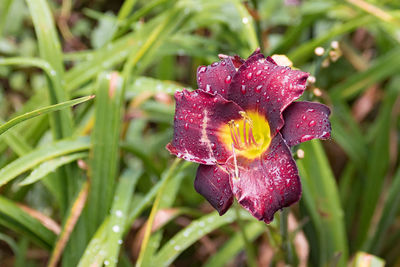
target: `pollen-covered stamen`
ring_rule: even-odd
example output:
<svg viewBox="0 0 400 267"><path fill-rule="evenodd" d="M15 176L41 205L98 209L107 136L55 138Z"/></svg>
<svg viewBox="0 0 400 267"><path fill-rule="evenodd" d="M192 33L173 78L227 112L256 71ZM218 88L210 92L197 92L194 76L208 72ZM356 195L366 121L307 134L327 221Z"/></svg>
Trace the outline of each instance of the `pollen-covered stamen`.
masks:
<svg viewBox="0 0 400 267"><path fill-rule="evenodd" d="M238 137L236 129L236 124L234 120L231 120L228 124L230 128L230 132L232 140L234 146L239 149L240 147L240 134Z"/></svg>
<svg viewBox="0 0 400 267"><path fill-rule="evenodd" d="M239 150L245 150L253 147L258 147L259 145L256 141L254 136L253 133L253 123L251 117L246 114L247 113L243 111L239 112L243 119L239 121L236 121L232 120L227 124L229 125L232 142L235 148Z"/></svg>
<svg viewBox="0 0 400 267"><path fill-rule="evenodd" d="M253 123L250 117L244 111L240 111L239 113L243 118L243 136L244 142L246 147L249 147L253 145L258 146L259 146L257 142L255 140L253 133ZM246 124L249 124L249 128L247 133L247 129Z"/></svg>

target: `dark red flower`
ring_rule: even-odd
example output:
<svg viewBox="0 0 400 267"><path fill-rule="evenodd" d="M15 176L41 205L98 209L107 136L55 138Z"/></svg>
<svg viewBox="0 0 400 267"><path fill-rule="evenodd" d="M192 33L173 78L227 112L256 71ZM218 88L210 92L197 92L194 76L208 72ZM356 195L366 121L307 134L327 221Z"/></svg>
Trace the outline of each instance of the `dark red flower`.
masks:
<svg viewBox="0 0 400 267"><path fill-rule="evenodd" d="M301 186L296 165L289 147L314 138L326 139L330 137L331 128L328 117L330 113L329 108L322 104L309 102L292 102L301 96L305 89L308 73L277 65L272 58L263 56L257 49L246 61L235 55L235 57L221 56L221 60L208 66L200 66L197 73L198 89L192 92L185 90L175 93L176 109L174 121L174 136L172 142L167 145L167 149L173 154L186 160L200 163L194 185L197 192L204 196L221 215L232 205L234 195L242 206L251 212L253 216L268 223L272 220L275 212L298 201L301 195Z"/></svg>

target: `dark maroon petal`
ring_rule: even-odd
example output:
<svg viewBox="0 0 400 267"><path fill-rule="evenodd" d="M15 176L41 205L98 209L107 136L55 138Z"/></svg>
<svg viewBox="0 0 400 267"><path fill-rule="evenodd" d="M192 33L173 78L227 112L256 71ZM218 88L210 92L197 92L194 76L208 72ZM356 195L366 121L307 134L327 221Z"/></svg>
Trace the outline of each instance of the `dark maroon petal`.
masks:
<svg viewBox="0 0 400 267"><path fill-rule="evenodd" d="M174 136L172 142L167 145L167 149L173 154L186 160L208 165L215 165L217 162L223 164L232 153L227 149L225 144L221 144L217 136L218 131L221 126L228 123L229 121L241 118L239 112L243 110L234 103L225 99L219 94L214 95L198 90L191 92L184 90L175 93L176 107L174 122Z"/></svg>
<svg viewBox="0 0 400 267"><path fill-rule="evenodd" d="M290 151L279 133L273 139L268 149L260 159L252 160L241 158L237 158L238 172L238 178L235 178L232 158L229 159L227 164L231 174L230 178L233 193L243 207L250 211L253 216L268 223L272 221L275 212L296 202L300 199L301 193L301 186L297 168Z"/></svg>
<svg viewBox="0 0 400 267"><path fill-rule="evenodd" d="M294 102L285 109L283 116L285 123L281 131L283 137L288 145L291 146L316 138L322 139L326 139L330 137L331 129L330 120L329 122L330 109L326 106L320 103L306 102Z"/></svg>
<svg viewBox="0 0 400 267"><path fill-rule="evenodd" d="M232 81L232 79L236 72L236 69L232 61L231 57L221 58L220 62L215 62L208 66L202 66L198 67L197 72L197 78L198 88L210 93L218 93L225 97L228 91L229 86Z"/></svg>
<svg viewBox="0 0 400 267"><path fill-rule="evenodd" d="M279 66L270 58L265 59L261 53L253 53L239 69L233 78L232 83L228 91L227 99L235 102L245 110L257 110L262 113L266 114L269 124L270 122L271 135L274 136L283 126L282 112L288 105L301 96L305 89L305 85L309 74L298 70L293 70L288 67Z"/></svg>
<svg viewBox="0 0 400 267"><path fill-rule="evenodd" d="M229 175L227 171L222 167L217 165L203 165L201 164L198 168L194 185L196 191L208 200L209 203L222 215L227 211L232 204L233 200L233 195L230 186L229 179Z"/></svg>

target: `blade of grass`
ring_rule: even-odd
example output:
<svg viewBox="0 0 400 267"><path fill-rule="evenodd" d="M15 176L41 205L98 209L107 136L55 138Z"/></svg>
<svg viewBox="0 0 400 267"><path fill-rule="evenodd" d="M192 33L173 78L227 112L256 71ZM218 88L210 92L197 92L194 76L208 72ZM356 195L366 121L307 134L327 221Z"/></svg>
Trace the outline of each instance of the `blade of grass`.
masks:
<svg viewBox="0 0 400 267"><path fill-rule="evenodd" d="M46 161L33 170L30 175L25 178L25 179L18 183L19 186L25 186L36 182L41 179L45 177L50 173L55 171L59 167L82 158L88 157L88 153L83 152L85 153L77 153L69 155L56 158Z"/></svg>
<svg viewBox="0 0 400 267"><path fill-rule="evenodd" d="M361 16L353 19L349 21L334 27L329 31L322 35L316 38L312 39L312 40L301 45L297 48L289 53L288 56L295 66L303 63L313 55L313 52L316 47L323 44L331 39L343 34L351 31L361 26L365 26L375 21L371 16Z"/></svg>
<svg viewBox="0 0 400 267"><path fill-rule="evenodd" d="M56 104L60 102L68 100L68 96L62 85L64 80L64 75L63 58L60 43L57 34L52 14L46 0L31 0L26 1L30 11L38 41L39 50L41 57L47 61L54 70L50 75L56 77L49 84L49 92L51 103ZM65 110L51 116L52 120L54 138L58 139L72 135L71 134L73 125L71 111L69 110Z"/></svg>
<svg viewBox="0 0 400 267"><path fill-rule="evenodd" d="M53 249L48 265L48 267L53 267L57 266L57 264L66 245L79 217L80 217L82 211L86 201L89 187L89 183L85 182L75 201L73 203L71 208L66 216L66 220L63 226L63 228Z"/></svg>
<svg viewBox="0 0 400 267"><path fill-rule="evenodd" d="M218 267L218 266L222 267L228 265L229 261L234 259L237 254L242 250L243 250L245 245L242 237L240 233L235 233L223 246L207 260L203 267ZM258 222L250 222L245 225L244 230L249 241L254 241L258 237L264 232L266 227L264 223Z"/></svg>
<svg viewBox="0 0 400 267"><path fill-rule="evenodd" d="M334 256L337 253L341 253L339 266L345 266L347 262L348 252L348 247L344 223L343 213L337 188L334 177L320 142L317 139L303 144L301 146L305 153L304 159L297 161L304 192L303 196L307 208L310 213L312 221L318 228L321 243L319 245L324 250L319 254L325 258L320 258L320 264L327 264Z"/></svg>
<svg viewBox="0 0 400 267"><path fill-rule="evenodd" d="M61 110L81 103L85 102L94 98L94 96L88 96L80 98L73 100L67 101L53 105L52 105L35 110L24 114L12 119L9 121L5 123L0 126L0 135L12 127L26 120L36 117L40 115L47 114L52 112Z"/></svg>
<svg viewBox="0 0 400 267"><path fill-rule="evenodd" d="M119 143L121 128L123 109L123 81L117 72L111 73L103 73L99 75L97 86L97 96L95 104L95 122L92 137L92 149L90 153L90 159L89 176L91 179L90 191L86 208L86 214L88 217L88 230L90 236L95 231L104 219L111 205L114 190L115 180L117 176L119 159Z"/></svg>
<svg viewBox="0 0 400 267"><path fill-rule="evenodd" d="M378 204L387 172L390 162L390 132L392 124L396 122L391 117L393 107L399 94L398 86L396 82L387 91L380 110L376 123L378 131L373 139L373 142L369 151L368 164L366 168L366 173L363 185L361 206L359 207L360 211L360 215L358 223L357 232L356 249L363 249L367 238L373 216Z"/></svg>
<svg viewBox="0 0 400 267"><path fill-rule="evenodd" d="M231 208L224 216L220 216L216 211L204 216L199 219L194 221L184 229L177 233L174 237L170 238L167 242L157 254L152 262L152 266L167 266L171 265L174 260L187 248L204 236L218 228L222 226L233 222L236 218L235 211ZM240 216L243 218L249 218L249 214L242 210Z"/></svg>
<svg viewBox="0 0 400 267"><path fill-rule="evenodd" d="M171 167L165 175L165 178L163 179L164 183L163 184L158 191L148 220L147 219L147 224L145 232L140 251L136 264L137 267L141 267L143 264L147 264L143 261L144 256L146 253L148 243L151 233L151 229L152 229L155 216L160 206L160 202L167 184L173 176L175 168L178 166L181 160L178 157L174 162Z"/></svg>
<svg viewBox="0 0 400 267"><path fill-rule="evenodd" d="M394 74L398 73L400 70L400 49L393 49L384 55L379 57L368 69L355 75L350 76L350 78L343 82L330 89L330 96L334 99L339 99L346 100L350 99L360 93L364 90L370 85L374 83L379 82Z"/></svg>
<svg viewBox="0 0 400 267"><path fill-rule="evenodd" d="M4 167L0 171L0 187L15 178L19 175L50 159L75 152L87 150L90 146L90 142L89 138L85 137L81 137L76 139L63 140L46 146L40 147L25 155L15 160Z"/></svg>
<svg viewBox="0 0 400 267"><path fill-rule="evenodd" d="M127 219L127 214L129 206L131 202L133 192L135 188L136 184L140 177L142 172L141 168L139 166L135 166L135 170L128 171L122 175L118 183L115 196L118 196L114 201L109 218L107 237L106 250L106 256L104 262L107 262L110 267L116 266L118 261L118 256L119 252L122 242L123 232Z"/></svg>
<svg viewBox="0 0 400 267"><path fill-rule="evenodd" d="M0 224L21 234L29 238L34 242L40 246L47 249L51 248L54 242L56 237L54 233L49 229L44 226L41 222L30 215L12 201L0 195Z"/></svg>
<svg viewBox="0 0 400 267"><path fill-rule="evenodd" d="M365 245L364 249L374 254L381 255L379 254L383 247L388 229L394 221L398 212L400 205L400 193L399 195L400 187L400 166L396 172L389 190L387 199L385 201L384 207L378 224L376 230L374 234L368 241Z"/></svg>
<svg viewBox="0 0 400 267"><path fill-rule="evenodd" d="M13 2L13 0L3 0L3 2L1 5L0 21L0 38L2 37L5 24L6 24L8 12Z"/></svg>
<svg viewBox="0 0 400 267"><path fill-rule="evenodd" d="M111 227L110 220L118 220L115 216L119 217L120 214L127 214L127 210L121 210L127 206L131 199L131 194L125 194L134 191L136 184L143 171L141 168L137 167L134 173L130 171L123 174L124 183L120 183L116 192L112 209L114 212L107 216L92 238L79 262L77 266L82 267L90 266L92 267L101 266L107 256L115 258L113 257L119 252L115 250L115 241L116 239L119 246L121 238L117 233L109 233ZM125 217L124 225L128 225L129 217ZM106 254L110 245L113 246L113 251L109 251L108 255ZM122 185L126 187L128 184L131 188L130 190L127 188L123 189ZM112 240L113 244L109 244L108 237ZM121 213L117 212L119 209ZM117 195L119 194L123 194L125 195Z"/></svg>

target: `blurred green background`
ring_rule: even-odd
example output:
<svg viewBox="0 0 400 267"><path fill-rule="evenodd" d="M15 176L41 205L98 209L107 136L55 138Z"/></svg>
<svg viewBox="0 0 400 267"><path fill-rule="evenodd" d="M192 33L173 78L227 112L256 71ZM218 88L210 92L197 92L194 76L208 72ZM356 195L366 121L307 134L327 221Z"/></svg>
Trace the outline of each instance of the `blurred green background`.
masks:
<svg viewBox="0 0 400 267"><path fill-rule="evenodd" d="M384 266L400 266L400 178L399 155L400 69L400 2L395 0L348 0L344 1L258 0L247 1L207 0L0 0L0 114L1 126L0 151L0 266L285 266ZM246 212L231 210L221 218L193 188L196 164L175 160L164 148L172 137L174 108L173 92L185 88L196 88L196 68L218 60L218 54L239 55L246 59L258 46L265 55L284 54L293 62L293 66L312 73L303 99L322 102L331 107L332 140L307 142L294 149L303 185L303 194L300 203L277 213L270 226L257 221ZM84 98L72 102L68 100L96 94L96 99Z"/></svg>

